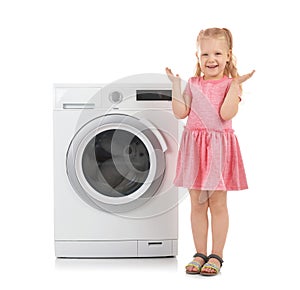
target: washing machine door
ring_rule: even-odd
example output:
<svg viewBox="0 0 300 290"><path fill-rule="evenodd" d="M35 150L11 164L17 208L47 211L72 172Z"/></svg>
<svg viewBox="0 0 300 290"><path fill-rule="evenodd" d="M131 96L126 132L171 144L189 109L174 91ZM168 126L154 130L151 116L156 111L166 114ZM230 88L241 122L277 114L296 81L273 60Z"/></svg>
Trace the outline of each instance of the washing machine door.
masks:
<svg viewBox="0 0 300 290"><path fill-rule="evenodd" d="M92 206L111 212L121 212L128 211L140 206L149 200L157 191L164 177L165 167L165 159L164 152L167 148L164 139L158 130L148 121L138 119L132 116L120 114L112 114L99 117L89 122L78 131L74 137L69 147L66 158L67 172L71 184L80 197Z"/></svg>

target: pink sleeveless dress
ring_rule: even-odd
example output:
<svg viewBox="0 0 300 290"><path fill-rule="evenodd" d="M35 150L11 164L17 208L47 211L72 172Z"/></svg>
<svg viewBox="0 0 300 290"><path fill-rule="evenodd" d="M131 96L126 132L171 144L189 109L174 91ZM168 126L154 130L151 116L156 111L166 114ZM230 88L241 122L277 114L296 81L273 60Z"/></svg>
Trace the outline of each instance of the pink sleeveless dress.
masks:
<svg viewBox="0 0 300 290"><path fill-rule="evenodd" d="M205 80L201 77L194 77L190 78L183 93L191 97L191 107L187 122L183 132L177 161L176 176L174 182L176 186L190 189L207 190L242 190L248 188L243 162L237 138L234 133L231 120L225 122L220 116L220 109L224 99L229 89L232 80L226 76L219 80Z"/></svg>

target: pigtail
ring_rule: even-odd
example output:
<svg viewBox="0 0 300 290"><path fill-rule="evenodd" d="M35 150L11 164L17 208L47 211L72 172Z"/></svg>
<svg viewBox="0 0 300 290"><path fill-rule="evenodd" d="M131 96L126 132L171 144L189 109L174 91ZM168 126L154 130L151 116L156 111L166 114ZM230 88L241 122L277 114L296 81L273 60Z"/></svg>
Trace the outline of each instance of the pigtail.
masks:
<svg viewBox="0 0 300 290"><path fill-rule="evenodd" d="M197 38L196 44L196 48L197 50L195 54L197 59L196 67L195 72L195 77L200 77L201 75L201 68L198 54L198 50L200 45L201 38L203 37L204 30L201 30L198 35Z"/></svg>
<svg viewBox="0 0 300 290"><path fill-rule="evenodd" d="M229 60L226 65L224 73L226 75L229 77L235 78L235 77L239 76L236 65L236 60L232 53L233 45L233 38L231 33L229 29L225 28L222 28L228 44L230 52L230 56Z"/></svg>
<svg viewBox="0 0 300 290"><path fill-rule="evenodd" d="M199 60L198 53L196 52L197 63L196 66L195 77L200 77L201 75L201 68Z"/></svg>
<svg viewBox="0 0 300 290"><path fill-rule="evenodd" d="M201 69L199 61L198 61L196 65L196 70L195 75L196 77L200 77L201 75Z"/></svg>
<svg viewBox="0 0 300 290"><path fill-rule="evenodd" d="M237 73L236 61L233 55L231 55L230 58L225 67L224 73L226 76L234 78L239 76L238 71Z"/></svg>

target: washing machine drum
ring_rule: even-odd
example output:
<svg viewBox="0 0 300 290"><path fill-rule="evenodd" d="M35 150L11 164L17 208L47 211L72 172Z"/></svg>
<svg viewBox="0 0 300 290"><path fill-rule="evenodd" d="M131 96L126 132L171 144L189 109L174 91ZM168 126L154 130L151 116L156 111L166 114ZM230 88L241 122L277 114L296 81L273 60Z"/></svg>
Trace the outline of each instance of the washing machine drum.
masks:
<svg viewBox="0 0 300 290"><path fill-rule="evenodd" d="M101 116L91 121L81 128L75 135L69 147L67 154L67 172L70 182L75 190L83 200L95 207L112 212L122 212L131 210L142 205L155 195L164 177L165 167L165 159L164 152L166 149L165 141L160 133L149 121L138 119L132 116L119 114Z"/></svg>

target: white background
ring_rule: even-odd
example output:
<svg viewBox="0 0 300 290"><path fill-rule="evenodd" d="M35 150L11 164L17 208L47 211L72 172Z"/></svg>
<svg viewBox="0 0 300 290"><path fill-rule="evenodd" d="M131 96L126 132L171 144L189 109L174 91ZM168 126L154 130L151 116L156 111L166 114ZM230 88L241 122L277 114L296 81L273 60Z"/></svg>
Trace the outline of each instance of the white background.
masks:
<svg viewBox="0 0 300 290"><path fill-rule="evenodd" d="M112 289L153 289L157 287L198 287L230 289L234 288L251 289L298 284L299 250L298 225L299 217L299 122L298 116L299 80L299 19L297 1L232 1L153 1L113 0L108 1L78 0L25 1L12 0L0 2L0 48L1 140L0 144L1 188L0 220L1 226L1 236L0 261L2 270L0 284L2 289L15 289L20 286L36 289L48 286L54 289L98 289L105 284ZM164 73L164 67L169 66L184 79L193 75L195 64L195 39L201 29L214 26L230 28L234 38L234 52L238 61L238 68L241 74L256 70L255 76L244 85L244 94L239 114L233 121L241 146L250 189L246 191L229 193L230 227L221 276L212 279L185 275L184 266L190 259L194 251L189 221L189 201L187 197L180 205L180 227L179 254L176 259L108 260L55 260L53 238L52 121L53 83L105 83L133 74L153 72Z"/></svg>

